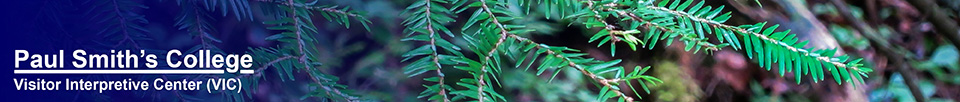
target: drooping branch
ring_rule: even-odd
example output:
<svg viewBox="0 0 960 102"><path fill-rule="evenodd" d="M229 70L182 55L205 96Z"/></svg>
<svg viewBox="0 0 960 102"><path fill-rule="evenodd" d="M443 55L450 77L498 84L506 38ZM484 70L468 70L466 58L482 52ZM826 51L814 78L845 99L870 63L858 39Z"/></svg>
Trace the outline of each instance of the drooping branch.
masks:
<svg viewBox="0 0 960 102"><path fill-rule="evenodd" d="M853 66L849 66L843 62L833 61L831 55L822 55L811 53L813 52L802 48L798 48L790 45L782 41L774 39L766 35L762 34L738 27L728 25L718 22L693 16L685 12L681 11L677 11L662 7L651 6L647 6L646 8L671 13L675 15L690 18L691 20L703 23L706 23L712 26L722 28L728 30L734 31L738 33L746 34L742 36L751 36L756 37L764 41L770 42L776 45L784 48L791 51L799 53L804 56L812 57L819 61L828 63L839 68L844 68L853 70L859 72L864 72L859 67Z"/></svg>

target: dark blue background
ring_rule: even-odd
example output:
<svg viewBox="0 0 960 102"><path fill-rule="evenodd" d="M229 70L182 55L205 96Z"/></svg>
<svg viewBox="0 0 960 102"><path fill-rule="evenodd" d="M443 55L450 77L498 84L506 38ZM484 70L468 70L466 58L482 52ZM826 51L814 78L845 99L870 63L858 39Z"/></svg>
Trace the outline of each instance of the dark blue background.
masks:
<svg viewBox="0 0 960 102"><path fill-rule="evenodd" d="M0 4L2 11L0 38L3 44L0 69L2 82L0 86L2 90L2 101L52 102L93 101L180 101L171 98L180 95L194 95L206 93L206 91L186 92L175 93L171 91L106 91L102 94L95 91L63 91L65 87L61 83L60 91L17 91L11 79L16 78L27 78L32 81L38 78L61 81L68 77L72 80L82 78L86 80L103 80L110 81L131 78L135 80L149 81L151 85L158 75L13 75L14 50L27 50L33 53L54 53L58 50L64 50L65 56L65 67L72 68L69 62L73 59L68 54L77 49L83 49L90 53L103 53L112 49L121 50L129 48L111 48L97 41L110 41L92 31L104 28L97 28L99 25L93 23L83 15L83 11L90 8L74 4L87 0L67 2L56 0L17 0L15 1L6 1ZM153 24L167 26L173 26L174 15L164 12L164 8L152 8L140 11ZM180 45L195 45L190 37L180 39L176 38L168 39L153 39L157 40L171 40L169 41L155 41L157 42L170 42L150 45L163 45L167 44ZM182 46L143 46L144 49L153 49L165 51L171 49L189 49ZM242 49L246 49L246 45L236 45L236 47L223 49L232 53L243 53ZM171 33L159 32L150 32L159 35L171 35ZM189 77L198 75L182 75L179 77ZM167 80L178 80L182 78L170 78ZM144 5L160 5L146 3ZM27 66L25 61L21 67Z"/></svg>
<svg viewBox="0 0 960 102"><path fill-rule="evenodd" d="M2 35L3 47L2 52L6 52L2 57L4 63L0 67L2 69L3 80L0 86L4 94L2 99L6 99L14 101L68 101L75 100L74 96L78 95L78 92L62 91L17 91L11 79L16 78L46 78L59 80L60 78L73 77L85 77L81 75L13 75L13 67L14 50L19 49L29 50L32 52L51 52L59 48L54 48L55 43L47 42L50 40L57 40L50 35L40 34L39 31L43 29L45 25L41 25L38 21L45 20L38 16L44 12L39 12L44 1L5 1L8 3L2 3L3 10L2 23ZM70 48L61 48L65 50Z"/></svg>

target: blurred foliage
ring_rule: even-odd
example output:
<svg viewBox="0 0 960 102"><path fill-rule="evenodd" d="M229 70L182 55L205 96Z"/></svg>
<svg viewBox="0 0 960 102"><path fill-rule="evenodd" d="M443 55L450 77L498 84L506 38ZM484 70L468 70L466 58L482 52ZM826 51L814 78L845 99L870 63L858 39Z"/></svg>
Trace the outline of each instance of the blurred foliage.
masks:
<svg viewBox="0 0 960 102"><path fill-rule="evenodd" d="M763 86L759 84L755 81L751 81L750 86L750 88L754 95L750 98L750 102L816 102L814 101L813 101L808 97L801 94L791 93L790 93L783 95L779 94L767 93L763 87Z"/></svg>
<svg viewBox="0 0 960 102"><path fill-rule="evenodd" d="M830 27L830 31L837 40L840 45L841 43L841 46L850 46L855 48L859 50L863 50L870 46L870 44L868 40L862 37L857 36L860 34L854 34L856 33L853 28L847 26L835 25L836 24L828 26Z"/></svg>
<svg viewBox="0 0 960 102"><path fill-rule="evenodd" d="M516 92L517 96L513 96L511 101L537 101L552 102L575 101L583 102L590 101L595 101L596 93L586 88L579 87L578 85L587 84L583 81L584 77L580 76L578 72L568 71L560 72L566 77L562 79L556 79L552 81L545 80L527 72L519 71L514 71L509 71L502 76L505 77L510 77L503 81L504 88L508 90L517 90L515 91L506 91L509 92Z"/></svg>
<svg viewBox="0 0 960 102"><path fill-rule="evenodd" d="M923 71L930 72L934 79L944 82L948 82L955 85L960 85L960 64L956 63L959 61L960 57L956 47L951 45L942 45L937 47L929 57L928 56L929 60L920 62L913 63L913 68Z"/></svg>
<svg viewBox="0 0 960 102"><path fill-rule="evenodd" d="M885 86L874 90L870 94L870 101L888 101L895 100L898 102L915 102L914 97L911 95L909 90L905 84L904 84L902 76L898 73L894 73L891 77L890 82ZM954 102L953 100L937 98L933 98L931 97L937 89L931 82L926 80L921 80L918 84L923 96L927 99L929 99L928 102Z"/></svg>
<svg viewBox="0 0 960 102"><path fill-rule="evenodd" d="M679 66L673 62L663 61L658 63L653 67L659 68L653 72L655 77L659 77L663 80L669 80L671 81L666 81L660 85L651 87L656 92L657 100L655 101L662 102L690 102L699 100L703 95L703 93L700 89L700 87L690 75L683 71L683 69L687 69Z"/></svg>

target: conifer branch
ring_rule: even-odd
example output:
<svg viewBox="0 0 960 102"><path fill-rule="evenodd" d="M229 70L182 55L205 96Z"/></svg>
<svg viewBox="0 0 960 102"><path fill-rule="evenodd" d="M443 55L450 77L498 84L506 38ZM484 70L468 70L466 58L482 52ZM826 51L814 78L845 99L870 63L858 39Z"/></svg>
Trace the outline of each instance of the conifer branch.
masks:
<svg viewBox="0 0 960 102"><path fill-rule="evenodd" d="M755 32L750 31L746 29L741 28L723 24L715 21L691 16L687 13L682 11L676 11L661 7L649 6L646 8L668 12L674 14L678 16L682 16L687 17L694 21L706 23L716 27L718 27L744 34L757 37L765 41L772 42L779 46L783 47L789 50L800 53L806 56L813 57L820 61L826 62L840 68L847 68L852 69L858 72L861 72L860 68L853 66L848 66L842 62L837 62L830 60L833 57L828 57L831 55L821 55L813 54L809 51L805 49L792 46L784 42L777 40L765 35Z"/></svg>
<svg viewBox="0 0 960 102"><path fill-rule="evenodd" d="M670 28L662 26L656 23L645 20L639 17L634 13L616 9L608 9L614 11L618 14L624 16L625 16L631 20L638 21L636 22L641 22L643 27L651 28L651 30L655 30L660 29L658 30L664 31L668 33L681 33L677 31L676 32L676 28ZM710 42L706 40L684 39L682 38L692 38L694 37L687 34L678 34L683 37L679 40L685 40L692 41L696 42L696 45L686 45L689 46L700 46L708 50L709 51L718 51L722 49L722 47L716 45L721 45L719 44L715 44ZM615 4L611 4L613 5L606 5L609 6L614 7L618 6ZM652 46L656 46L654 45L649 45Z"/></svg>
<svg viewBox="0 0 960 102"><path fill-rule="evenodd" d="M182 12L178 18L176 24L179 30L186 30L191 32L190 35L195 36L200 40L200 45L194 47L186 52L191 52L197 50L207 50L220 51L218 47L211 43L218 42L223 42L210 35L211 30L212 31L208 20L211 19L210 15L203 11L204 3L207 1L178 1L178 5L182 6Z"/></svg>
<svg viewBox="0 0 960 102"><path fill-rule="evenodd" d="M304 5L304 8L311 9L318 9L322 11L333 12L333 13L337 13L345 15L352 17L364 18L364 17L355 13L351 13L341 10L336 9L336 6L330 7L305 7Z"/></svg>
<svg viewBox="0 0 960 102"><path fill-rule="evenodd" d="M298 53L300 53L300 57L297 58L301 64L304 64L307 70L317 70L308 65L307 60L307 54L304 49L305 44L304 44L302 32L300 28L300 19L297 10L294 6L289 6L291 10L291 14L293 30L296 35L298 49ZM324 81L318 80L318 76L311 72L307 72L310 77L311 75L311 80L315 82L318 86L324 90L326 90L325 93L329 95L336 95L344 98L348 102L355 102L358 98L354 96L349 95L340 91L339 89L330 87L324 83L329 81ZM288 5L295 5L294 0L288 0Z"/></svg>
<svg viewBox="0 0 960 102"><path fill-rule="evenodd" d="M249 74L239 75L233 78L244 78L252 76L256 77L261 76L263 71L273 65L281 61L282 61L290 59L297 59L297 57L293 56L285 56L283 57L277 58L262 65L258 68L253 72L260 72L262 73Z"/></svg>
<svg viewBox="0 0 960 102"><path fill-rule="evenodd" d="M484 76L486 76L487 70L485 69L488 64L487 64L492 56L495 56L495 53L498 48L505 40L507 35L509 34L505 27L504 27L495 15L487 5L486 0L480 0L482 10L487 13L490 18L492 23L499 28L499 32L500 36L498 40L490 50L491 51L485 52L487 53L482 62L481 60L481 63L483 63L480 69L481 73L480 72L479 77L477 80L478 89L477 91L479 96L478 97L478 102L483 102L484 98L483 97L484 93L483 95Z"/></svg>
<svg viewBox="0 0 960 102"><path fill-rule="evenodd" d="M330 82L328 81L322 81L315 77L313 76L318 76L313 73L307 72L310 77L311 75L311 78L309 78L317 84L317 86L327 91L323 92L329 95L336 95L342 97L347 102L359 102L359 97L353 96L343 92L339 89L338 88L330 87L333 85L327 85L323 82Z"/></svg>
<svg viewBox="0 0 960 102"><path fill-rule="evenodd" d="M649 92L645 85L661 82L657 77L642 75L647 69L635 68L634 72L626 74L622 67L610 67L618 64L622 60L602 61L582 58L585 53L565 53L580 51L572 48L550 46L538 43L518 35L534 31L525 25L507 24L523 17L513 10L511 2L480 0L467 6L478 8L467 21L461 31L478 31L472 35L464 36L471 51L481 57L476 61L459 53L459 48L437 36L442 32L454 37L443 25L456 20L445 16L451 11L463 11L444 8L435 8L436 4L451 3L461 5L458 1L426 0L413 3L404 11L413 13L403 22L410 34L418 34L403 39L428 42L428 44L404 54L405 60L420 56L424 56L404 68L406 74L413 76L432 70L436 72L439 77L424 78L423 80L440 83L431 86L423 85L428 88L418 97L431 96L428 100L445 101L462 99L466 97L475 98L479 101L496 100L491 98L506 100L488 85L499 81L501 53L517 60L516 67L526 63L526 69L540 59L537 75L551 69L555 70L552 80L562 68L570 67L576 69L602 86L598 101L619 97L620 101L634 101L633 97L625 96L618 86L624 82L636 93L631 81L638 79L645 91ZM652 49L658 41L664 41L668 47L675 39L684 42L687 52L696 47L695 54L700 50L705 50L709 53L730 46L735 50L744 49L749 57L759 62L760 66L769 70L773 64L778 64L780 75L789 72L795 75L810 74L816 82L824 80L824 68L831 72L838 84L842 84L841 79L848 81L856 80L861 81L871 69L863 67L862 59L848 61L849 56L843 55L833 57L837 50L819 50L803 49L807 41L801 41L787 30L783 32L774 32L778 25L764 28L764 22L752 25L734 26L722 24L730 18L730 13L721 13L723 6L714 9L703 2L696 3L692 0L670 2L669 0L660 1L658 5L651 5L654 1L649 1L591 0L582 0L578 3L574 0L550 0L538 3L540 8L574 8L572 14L566 15L570 10L559 10L564 20L571 17L590 28L603 28L590 38L590 43L598 39L602 45L612 40L611 45L621 41L626 41L634 51L637 43ZM450 65L454 68L470 72L476 79L466 78L459 80L455 84L470 90L455 90L444 85L441 65ZM519 48L523 48L520 52L531 52L531 49L537 49L527 61L528 56L517 57L507 51L497 51L506 48ZM520 1L517 7L530 9L532 3ZM706 34L714 34L719 43L711 43L712 38L707 38ZM443 55L438 47L442 48L453 55ZM619 20L615 22L606 21L611 16ZM456 96L448 98L444 91ZM646 28L648 33L641 32L640 28ZM611 46L611 53L615 53L615 46ZM451 61L439 60L451 57ZM546 11L546 16L555 11ZM798 85L801 77L797 76ZM472 27L477 23L480 27ZM610 78L610 74L617 75ZM541 55L548 57L537 57Z"/></svg>
<svg viewBox="0 0 960 102"><path fill-rule="evenodd" d="M495 14L491 12L492 8L491 10L487 5L486 0L479 0L481 4L481 7L484 12L488 14L488 15L492 21L491 21L499 30L498 29L500 36L501 34L501 41L499 41L497 42L502 42L502 41L505 37L504 36L508 35L509 31L504 27L495 15ZM499 44L500 43L496 44L499 45Z"/></svg>
<svg viewBox="0 0 960 102"><path fill-rule="evenodd" d="M694 2L689 0L685 2L664 0L653 6L651 2L642 2L638 8L644 12L656 12L649 14L656 15L663 15L663 13L670 15L665 18L659 20L674 20L680 24L682 29L691 29L697 31L702 39L705 30L709 34L711 30L716 31L717 38L721 41L725 38L737 48L740 47L739 41L736 37L743 37L745 51L750 59L754 59L758 61L760 65L768 70L772 68L774 64L778 64L780 76L784 76L787 73L792 73L796 75L809 74L815 82L821 81L825 79L823 69L827 69L834 77L838 84L842 84L841 80L849 82L855 80L863 82L863 77L867 77L867 73L873 70L869 68L864 68L859 59L848 61L849 56L843 55L837 57L833 57L837 49L827 50L813 50L801 48L809 42L798 40L795 34L789 34L790 30L779 32L774 31L780 25L775 25L768 27L764 27L765 23L759 23L752 25L745 25L737 27L724 24L722 23L730 18L729 12L719 16L722 6L712 11L710 6L703 7L703 2L698 2L695 6L691 6ZM801 81L801 77L795 77L798 85ZM756 58L753 57L756 52Z"/></svg>
<svg viewBox="0 0 960 102"><path fill-rule="evenodd" d="M318 49L314 46L312 34L317 34L317 28L311 20L316 12L330 21L345 25L349 28L349 20L353 19L360 23L369 31L368 25L370 22L359 13L351 10L347 7L317 5L315 1L309 3L299 0L249 0L256 2L272 3L274 6L261 6L263 8L289 11L279 11L274 13L279 19L262 23L266 25L276 25L266 29L273 30L280 30L284 32L266 37L265 40L272 40L282 42L281 46L276 48L251 48L249 52L259 56L254 58L260 66L254 71L259 73L231 76L235 78L241 78L257 83L264 71L270 67L274 67L283 81L287 79L294 80L294 70L304 71L310 76L317 89L301 98L315 97L328 98L334 100L359 101L359 97L350 95L352 91L346 91L344 85L336 84L337 77L323 73L321 69L315 67L320 65L314 52ZM177 3L184 7L176 24L180 30L188 30L198 38L201 44L193 47L190 51L202 50L204 49L217 51L216 45L210 43L215 42L222 42L209 34L210 28L207 19L213 19L200 9L205 8L209 11L221 10L225 17L231 10L240 21L245 15L253 20L253 13L247 0L205 0L203 1L177 1ZM100 18L111 18L99 21L104 22L111 20L118 20L114 22L110 22L109 26L119 26L120 29L107 29L100 32L106 36L116 36L123 37L115 47L127 42L135 43L139 40L144 39L140 32L147 32L144 28L139 26L138 23L145 23L146 19L129 10L138 7L147 8L147 6L140 5L133 1L113 0L114 1L93 2L104 8L94 13L104 13L96 15L103 15L110 16ZM227 96L241 102L243 95L236 95L231 94ZM272 14L265 10L264 14ZM244 91L249 95L251 91ZM139 49L138 45L132 46ZM252 76L256 78L246 78Z"/></svg>
<svg viewBox="0 0 960 102"><path fill-rule="evenodd" d="M444 65L452 65L441 59L454 57L447 54L440 54L443 52L447 52L457 56L463 56L459 52L460 48L439 36L441 32L453 37L452 32L442 25L443 23L456 21L448 16L456 16L451 13L453 10L443 6L442 4L455 3L457 0L424 0L420 1L416 1L403 12L412 14L403 21L403 25L408 27L403 32L409 32L406 38L401 41L406 41L410 40L427 42L428 44L414 49L402 55L404 61L420 56L425 56L413 62L404 68L404 73L411 77L431 70L436 72L437 76L424 78L425 81L438 82L433 85L424 85L427 89L420 93L418 98L429 97L428 100L441 101L446 102L451 101L448 95L453 89L446 84L444 75L442 71ZM457 8L456 5L450 8Z"/></svg>
<svg viewBox="0 0 960 102"><path fill-rule="evenodd" d="M405 9L404 13L412 14L403 21L403 26L408 27L403 31L409 34L401 41L409 41L409 40L426 42L427 44L414 49L402 55L405 58L400 62L405 62L411 59L423 56L404 67L404 73L411 77L430 71L435 71L438 76L423 78L424 81L437 82L433 85L424 85L427 89L420 93L419 98L428 97L427 100L448 102L452 100L448 94L452 93L456 90L446 84L444 74L442 70L444 65L455 66L456 63L452 63L442 59L454 59L463 55L459 52L460 48L439 36L441 33L445 33L451 37L454 37L452 32L442 25L445 23L457 21L451 17L457 17L452 13L458 7L459 3L464 3L453 0L424 0L420 1L416 1ZM442 4L456 4L449 8L443 6ZM457 99L457 96L452 99ZM445 52L450 54L443 54Z"/></svg>
<svg viewBox="0 0 960 102"><path fill-rule="evenodd" d="M467 24L467 28L477 20L488 20L482 24L479 31L484 32L478 34L482 41L475 42L471 42L471 45L475 46L481 51L486 52L486 55L480 55L483 57L478 66L474 66L473 62L468 59L460 62L465 62L474 68L479 67L479 70L467 68L460 68L470 71L479 71L479 75L477 81L477 86L464 86L470 88L477 88L477 94L465 94L461 92L457 92L454 94L471 95L476 95L468 97L474 97L482 101L486 100L484 91L489 91L484 89L485 79L487 67L492 67L500 62L490 62L492 58L498 60L496 51L503 45L508 45L517 44L512 41L506 43L504 40L509 39L513 39L523 43L529 44L525 51L534 48L540 49L536 54L545 54L550 56L545 59L538 71L538 75L548 68L554 68L558 67L569 66L576 69L593 80L602 84L601 97L597 100L606 100L607 98L618 97L622 100L629 101L633 101L633 98L625 96L619 89L619 87L615 86L616 82L603 81L607 79L600 76L591 70L601 71L600 73L615 71L621 72L616 77L622 77L622 75L628 75L622 73L621 67L608 68L617 64L619 60L608 62L604 62L593 66L589 69L581 66L577 63L598 63L590 59L585 59L573 60L570 56L576 57L580 54L562 54L562 52L553 51L555 48L550 48L546 45L540 44L526 38L521 37L515 34L532 31L530 30L523 30L511 31L510 28L522 28L525 26L515 25L505 25L500 18L511 19L515 18L503 17L497 17L497 13L509 16L514 16L501 9L494 9L489 6L486 0L480 0L480 2L471 4L471 6L480 8ZM639 76L638 72L628 74L632 77ZM494 33L498 34L495 42L491 43L494 38ZM594 15L590 19L594 19L603 18ZM488 92L493 96L498 96L493 92ZM567 51L576 51L566 47ZM476 39L468 37L468 41ZM605 28L615 26L605 26ZM618 32L613 34L623 34ZM563 69L557 69L558 72ZM651 77L652 79L659 80Z"/></svg>
<svg viewBox="0 0 960 102"><path fill-rule="evenodd" d="M340 6L334 6L316 5L312 4L296 3L288 1L289 2L276 1L254 0L254 1L274 3L292 8L299 8L309 10L313 10L322 12L321 15L330 21L345 25L348 29L350 27L350 23L348 19L352 18L359 22L366 29L364 30L370 31L369 27L368 25L372 22L367 19L359 13L350 10L348 6L340 9L336 9Z"/></svg>
<svg viewBox="0 0 960 102"><path fill-rule="evenodd" d="M137 49L141 49L137 42L130 37L130 32L128 32L128 22L127 20L128 18L124 16L124 15L120 8L120 4L116 1L118 0L114 0L112 1L111 1L114 7L113 10L117 16L118 22L119 22L119 26L123 35L123 38L117 44L113 46L115 48L120 46L123 45L124 42L129 41L133 47Z"/></svg>
<svg viewBox="0 0 960 102"><path fill-rule="evenodd" d="M256 0L254 1L267 2L281 4L285 6L288 6L292 8L301 8L309 10L318 10L330 12L337 13L353 17L360 17L362 18L363 16L343 10L339 10L335 8L338 6L321 7L323 6L312 6L304 4L296 3L291 2L293 1L283 2L278 2L280 1L275 2L260 0Z"/></svg>
<svg viewBox="0 0 960 102"><path fill-rule="evenodd" d="M601 16L599 11L594 7L595 3L593 0L584 0L583 2L585 3L587 8L594 13L593 14L593 15L596 20L600 22L604 25L603 29L605 29L611 32L621 32L623 31L615 30L616 26L610 24L606 22L605 17ZM608 36L612 36L611 40L613 41L610 43L615 43L620 41L622 40L618 37L614 37L616 36L612 33L608 33L607 32ZM627 36L631 36L629 35L624 35ZM602 6L598 6L596 7L600 7Z"/></svg>
<svg viewBox="0 0 960 102"><path fill-rule="evenodd" d="M307 54L304 49L304 44L302 32L300 29L300 19L297 13L295 6L289 6L291 10L291 17L293 21L292 26L293 26L293 30L296 35L298 49L298 53L300 53L300 57L297 58L301 64L304 64L307 70L317 70L308 65L307 60ZM315 82L318 86L324 90L328 90L324 92L329 95L337 95L344 98L348 102L355 102L358 98L354 96L349 95L340 91L339 89L330 87L324 83L325 81L318 80L317 77L318 76L311 72L307 72L310 77L311 75L311 80ZM288 5L295 5L294 0L288 0Z"/></svg>
<svg viewBox="0 0 960 102"><path fill-rule="evenodd" d="M527 43L537 45L536 48L541 49L549 49L544 45L540 44L528 39L508 32L492 11L486 4L487 4L485 0L480 0L482 9L491 19L491 23L495 25L499 30L500 37L483 59L484 63L480 70L484 73L486 72L485 68L491 56L494 56L496 50L504 41L508 37L512 38L518 41ZM579 65L572 60L558 53L551 50L545 50L548 55L551 55L562 59L562 62L567 62L566 65L575 68L583 74L587 76L606 87L614 90L614 95L623 99L629 102L633 102L633 98L626 96L612 85L611 86L610 81L606 81L607 79L600 77L584 68ZM595 13L594 17L605 25L604 29L612 30L615 26L609 24L604 21L597 11L592 11ZM480 101L481 102L483 101L482 94L483 96L483 76L486 74L482 74L478 80L477 78L479 87L478 93ZM588 5L593 5L592 2L588 2Z"/></svg>
<svg viewBox="0 0 960 102"><path fill-rule="evenodd" d="M208 36L204 36L207 34L203 31L205 30L200 26L198 25L204 25L199 21L201 21L200 18L201 20L199 13L197 9L193 9L195 15L196 14L195 18L195 22L197 26L195 28L198 33L197 35L198 37L201 41L201 45L203 49L209 49L210 46L206 40L207 39L206 37Z"/></svg>
<svg viewBox="0 0 960 102"><path fill-rule="evenodd" d="M428 3L425 3L424 9L426 9L424 15L425 13L426 17L424 17L424 21L428 22L426 26L427 31L428 30L429 34L430 42L429 42L431 49L433 52L431 54L433 63L437 66L436 73L438 76L439 80L438 85L442 88L438 89L441 90L437 93L443 97L442 101L444 102L448 102L450 101L447 95L446 94L446 89L442 87L444 87L444 77L442 72L441 69L443 69L439 61L439 57L441 57L437 54L438 52L436 46L436 39L435 35L437 35L434 29L433 30L433 25L431 17L431 10L429 10L431 7L432 3L430 3L430 0L423 1Z"/></svg>
<svg viewBox="0 0 960 102"><path fill-rule="evenodd" d="M588 20L582 23L587 24L587 28L602 26L605 29L600 31L592 37L591 36L590 43L601 38L604 38L598 46L602 46L605 42L612 41L611 45L623 39L627 41L632 50L636 50L637 43L641 43L643 47L647 47L654 48L656 41L655 41L650 45L646 45L646 43L633 35L642 33L638 30L615 30L616 26L609 23L605 20L606 15L612 14L616 17L623 17L622 21L632 20L640 23L639 24L652 30L658 30L658 32L649 32L652 33L656 33L659 35L660 31L667 33L669 36L658 37L654 40L664 40L664 38L670 38L670 40L677 38L672 35L680 35L677 39L684 42L689 45L687 48L688 50L696 46L697 50L694 51L697 52L702 48L710 52L719 50L721 48L730 44L716 44L708 42L708 39L701 37L697 38L696 34L692 34L685 32L690 30L685 30L677 31L678 28L661 26L653 22L647 22L634 14L620 9L622 9L617 6L621 6L615 1L600 1L603 2L610 2L602 5L595 4L596 1L592 0L581 0L581 3L586 7L586 11L581 11L567 17L577 16L593 18L597 21ZM634 25L628 28L633 29L640 28L638 26ZM611 51L615 50L615 46L611 46ZM583 15L587 12L592 15ZM601 34L606 34L605 38ZM651 40L648 36L646 40ZM613 36L615 35L623 35L621 36Z"/></svg>
<svg viewBox="0 0 960 102"><path fill-rule="evenodd" d="M271 61L269 62L258 62L261 66L257 71L261 72L270 66L274 66L279 74L280 79L286 79L295 80L293 75L295 70L306 72L315 85L316 90L304 96L303 98L311 97L328 98L335 100L351 101L358 101L360 97L349 95L350 91L341 91L347 89L336 83L337 77L335 76L324 74L319 67L314 67L320 65L317 58L313 53L317 48L309 41L314 41L312 35L317 33L314 25L310 18L313 14L310 9L293 6L301 3L300 1L292 0L286 0L284 1L273 1L278 4L277 8L288 10L277 14L283 14L277 20L264 22L264 24L276 26L266 28L272 30L283 30L284 32L266 37L265 40L275 40L286 44L280 48L267 48L253 49L252 53L262 55L256 59L263 61ZM335 13L331 13L324 11L320 11L321 15L328 17L329 20L347 25L350 24L346 19L351 16L345 15L338 15ZM361 20L361 24L369 21ZM251 76L261 76L259 73ZM330 18L329 16L333 16L336 20ZM296 59L296 61L288 61L288 60ZM258 79L253 77L254 82ZM237 76L240 77L249 77L247 76ZM347 10L346 8L341 10Z"/></svg>
<svg viewBox="0 0 960 102"><path fill-rule="evenodd" d="M300 24L299 26L300 21L299 17L297 14L296 8L293 7L295 6L289 6L292 14L291 13L291 17L293 21L292 25L293 27L292 29L296 36L297 42L298 53L300 53L299 61L302 63L305 63L306 57L307 54L305 54L303 41L302 34L300 28ZM288 0L288 5L293 5L294 3L294 1L292 0Z"/></svg>
<svg viewBox="0 0 960 102"><path fill-rule="evenodd" d="M551 50L546 50L547 55L552 55L563 60L563 62L567 62L566 66L572 67L576 69L582 73L584 75L589 77L593 80L599 83L604 87L611 88L611 90L613 90L615 96L619 97L623 99L627 102L633 102L633 98L628 96L627 96L618 89L612 87L616 87L613 85L609 83L611 82L615 82L624 81L619 79L615 80L611 80L600 77L592 72L589 71L585 68L579 65L572 60L568 57L566 57ZM550 49L543 45L523 37L518 36L510 33L509 37L513 38L519 41L537 45L536 48L541 49Z"/></svg>

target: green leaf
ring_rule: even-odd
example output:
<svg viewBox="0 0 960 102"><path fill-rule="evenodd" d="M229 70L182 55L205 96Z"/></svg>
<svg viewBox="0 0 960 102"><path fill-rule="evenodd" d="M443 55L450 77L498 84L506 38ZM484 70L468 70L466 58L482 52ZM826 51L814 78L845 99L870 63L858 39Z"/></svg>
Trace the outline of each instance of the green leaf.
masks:
<svg viewBox="0 0 960 102"><path fill-rule="evenodd" d="M422 46L415 49L414 49L402 55L402 57L409 57L421 55L425 55L434 53L431 48L431 46Z"/></svg>
<svg viewBox="0 0 960 102"><path fill-rule="evenodd" d="M695 0L688 0L685 2L675 9L675 10L682 11L687 8L688 8L688 6Z"/></svg>
<svg viewBox="0 0 960 102"><path fill-rule="evenodd" d="M593 42L601 37L604 37L602 36L607 35L608 31L605 29L600 30L598 33L594 34L594 36L592 36L588 42Z"/></svg>
<svg viewBox="0 0 960 102"><path fill-rule="evenodd" d="M620 58L615 60L609 61L603 63L597 64L594 65L587 69L599 70L597 69L606 69L617 64L621 62Z"/></svg>
<svg viewBox="0 0 960 102"><path fill-rule="evenodd" d="M956 64L960 59L960 55L955 47L956 46L948 45L942 45L938 47L937 47L933 53L930 57L930 62L943 66L954 64Z"/></svg>

